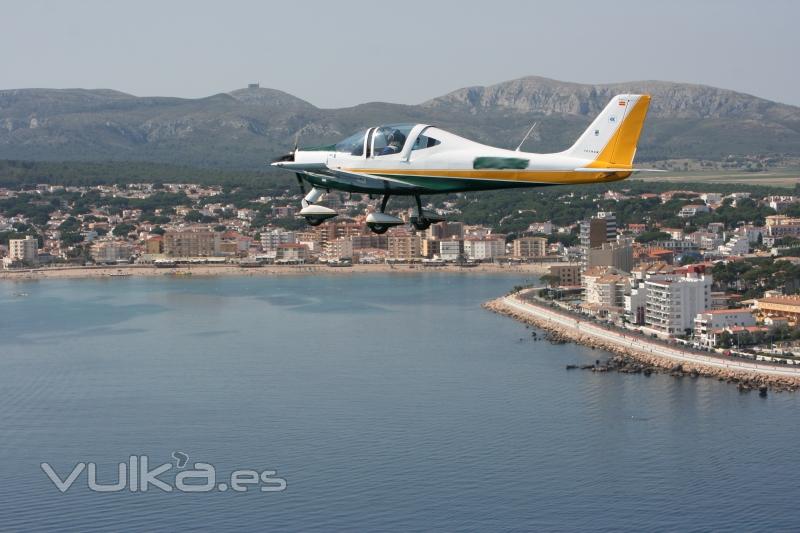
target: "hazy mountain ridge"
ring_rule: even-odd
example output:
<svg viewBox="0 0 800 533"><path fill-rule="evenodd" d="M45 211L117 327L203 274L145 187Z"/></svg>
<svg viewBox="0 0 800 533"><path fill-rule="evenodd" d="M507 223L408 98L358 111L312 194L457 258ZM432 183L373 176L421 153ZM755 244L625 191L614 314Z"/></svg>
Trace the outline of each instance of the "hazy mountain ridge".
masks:
<svg viewBox="0 0 800 533"><path fill-rule="evenodd" d="M622 93L647 93L653 97L650 109L650 117L675 118L719 118L800 120L800 108L729 90L700 85L658 81L641 81L625 83L590 85L561 82L539 77L532 76L484 87L480 86L463 88L425 102L422 106L431 108L448 106L465 108L473 112L505 109L523 112L537 112L548 114L594 115L600 111L614 95Z"/></svg>
<svg viewBox="0 0 800 533"><path fill-rule="evenodd" d="M706 86L655 81L594 85L561 82L538 77L527 77L486 87L465 87L416 106L375 102L342 109L322 109L280 90L250 87L198 99L163 97L139 97L112 90L62 89L0 90L0 158L43 160L116 160L149 161L231 168L263 168L264 162L291 147L299 134L301 145L335 141L361 127L399 121L432 123L482 142L513 148L534 119L540 123L526 149L545 152L567 148L615 93L646 92L653 96L650 115L640 146L639 160L675 158L720 159L730 154L744 155L759 154L800 157L800 108L774 102L741 93Z"/></svg>

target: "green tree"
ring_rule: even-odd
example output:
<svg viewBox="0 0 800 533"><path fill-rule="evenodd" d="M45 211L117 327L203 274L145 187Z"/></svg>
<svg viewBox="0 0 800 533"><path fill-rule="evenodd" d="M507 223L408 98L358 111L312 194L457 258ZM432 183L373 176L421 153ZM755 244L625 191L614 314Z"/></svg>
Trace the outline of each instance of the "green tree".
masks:
<svg viewBox="0 0 800 533"><path fill-rule="evenodd" d="M539 281L545 284L550 287L557 287L560 282L560 276L550 274L546 274L539 277Z"/></svg>
<svg viewBox="0 0 800 533"><path fill-rule="evenodd" d="M647 231L638 235L635 239L636 242L643 243L647 243L655 241L669 240L671 238L669 234L665 232L661 231Z"/></svg>
<svg viewBox="0 0 800 533"><path fill-rule="evenodd" d="M187 222L200 222L203 218L203 214L196 210L189 210L191 211L187 212L184 218Z"/></svg>
<svg viewBox="0 0 800 533"><path fill-rule="evenodd" d="M122 223L115 226L112 232L114 236L119 237L126 237L130 233L136 230L136 228L134 225L126 223Z"/></svg>

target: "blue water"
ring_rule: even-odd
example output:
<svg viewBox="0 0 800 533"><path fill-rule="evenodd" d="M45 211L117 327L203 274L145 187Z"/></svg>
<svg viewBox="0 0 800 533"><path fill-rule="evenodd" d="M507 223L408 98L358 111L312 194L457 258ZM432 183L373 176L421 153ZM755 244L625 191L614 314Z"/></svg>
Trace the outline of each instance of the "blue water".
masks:
<svg viewBox="0 0 800 533"><path fill-rule="evenodd" d="M227 529L317 531L354 530L607 530L796 530L799 523L797 449L799 394L771 394L766 400L714 380L565 371L565 365L604 356L587 348L532 341L526 326L480 309L480 302L507 292L520 278L501 276L424 274L279 278L120 279L0 284L0 530L128 530ZM102 482L115 481L117 464L132 455L148 455L151 466L170 462L173 450L188 454L190 462L213 463L219 479L238 469L273 470L289 484L284 492L161 492L90 492L84 471L67 493L61 494L38 466L47 461L64 478L77 462L95 462Z"/></svg>

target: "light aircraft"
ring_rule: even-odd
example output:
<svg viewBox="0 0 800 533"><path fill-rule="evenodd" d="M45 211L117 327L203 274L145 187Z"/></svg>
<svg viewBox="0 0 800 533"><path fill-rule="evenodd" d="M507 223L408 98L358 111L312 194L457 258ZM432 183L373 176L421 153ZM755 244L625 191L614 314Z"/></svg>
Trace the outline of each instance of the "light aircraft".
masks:
<svg viewBox="0 0 800 533"><path fill-rule="evenodd" d="M303 200L300 214L313 226L338 215L335 210L318 204L326 192L336 190L382 196L379 210L368 215L365 222L374 233L385 233L390 227L405 224L403 220L385 212L390 196L415 196L417 210L409 222L420 231L443 219L422 209L421 195L552 185L571 185L617 181L628 177L634 172L650 170L633 168L632 164L650 101L650 95L621 94L614 97L573 145L565 151L547 154L530 153L488 146L461 137L428 124L392 124L367 128L335 144L311 148L297 148L273 161L272 165L295 173L303 191L305 181L313 186Z"/></svg>

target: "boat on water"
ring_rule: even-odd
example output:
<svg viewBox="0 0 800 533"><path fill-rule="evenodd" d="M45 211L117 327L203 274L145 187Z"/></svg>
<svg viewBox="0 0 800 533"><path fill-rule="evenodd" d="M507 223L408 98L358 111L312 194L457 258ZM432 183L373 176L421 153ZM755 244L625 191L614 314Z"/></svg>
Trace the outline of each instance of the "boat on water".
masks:
<svg viewBox="0 0 800 533"><path fill-rule="evenodd" d="M132 273L128 272L119 271L108 274L108 276L113 277L127 277L132 276Z"/></svg>

